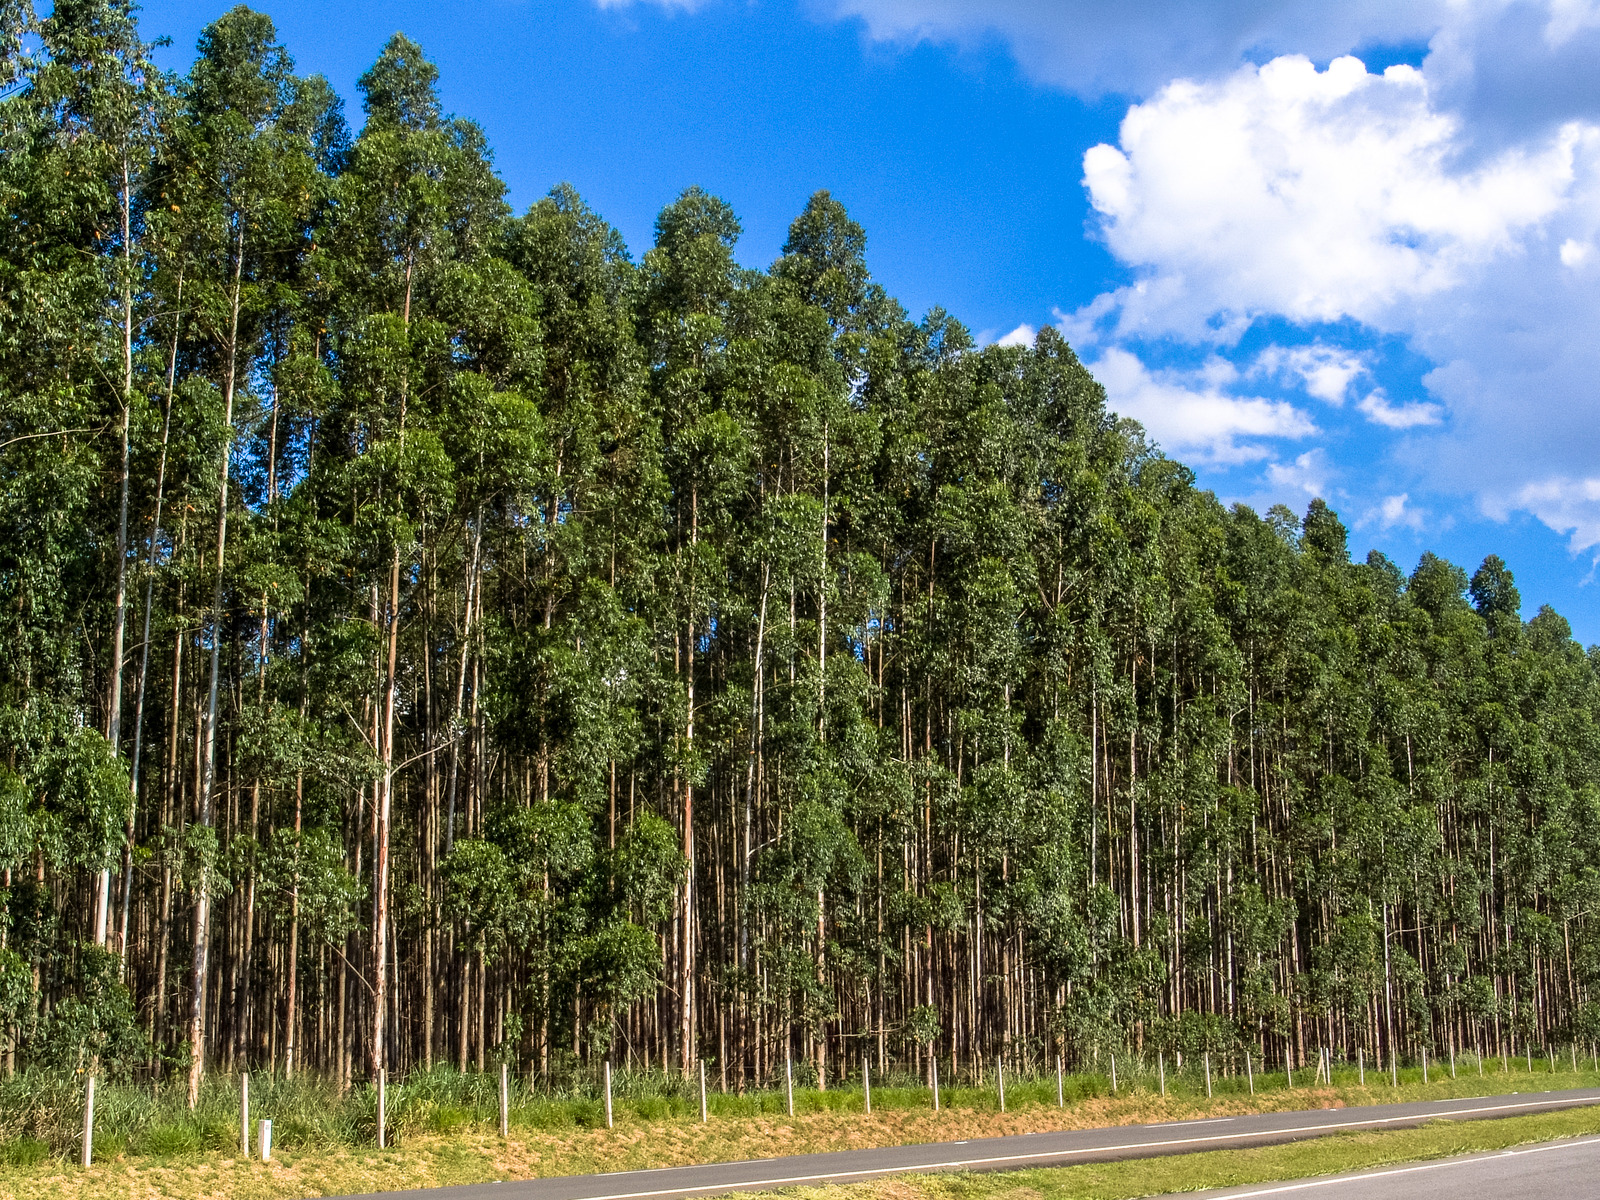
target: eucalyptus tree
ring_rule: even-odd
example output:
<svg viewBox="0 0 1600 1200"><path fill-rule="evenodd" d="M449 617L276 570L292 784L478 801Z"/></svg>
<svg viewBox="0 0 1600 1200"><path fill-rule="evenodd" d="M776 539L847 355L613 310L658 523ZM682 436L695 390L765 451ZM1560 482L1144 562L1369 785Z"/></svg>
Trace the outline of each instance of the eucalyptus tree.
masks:
<svg viewBox="0 0 1600 1200"><path fill-rule="evenodd" d="M214 819L223 646L227 638L228 531L236 495L232 489L236 427L241 416L240 396L248 397L277 285L287 263L310 250L310 204L317 173L311 130L295 120L297 91L292 61L267 17L240 6L206 28L200 38L198 59L180 90L180 107L171 141L166 197L172 219L165 241L183 258L198 344L195 365L209 386L216 442L214 499L215 544L211 554L212 597L208 621L209 675L201 731L193 849L199 860L195 889L191 986L189 1099L196 1104L205 1061L212 874L215 851Z"/></svg>
<svg viewBox="0 0 1600 1200"><path fill-rule="evenodd" d="M1332 1053L1495 1052L1600 1035L1599 878L1600 662L1548 608L1527 619L1511 569L1492 556L1472 573L1429 554L1409 574L1377 553L1351 559L1351 535L1331 508L1228 509L1124 418L1055 329L1026 346L982 346L943 309L914 320L870 276L865 233L833 195L811 196L767 270L738 264L739 220L724 201L692 188L666 207L641 258L565 184L513 218L481 129L446 113L422 48L396 35L360 81L365 126L353 140L326 81L298 77L268 18L240 7L208 27L186 79L160 78L125 4L72 0L44 17L0 3L0 770L0 1004L8 1065L47 1067L98 1053L103 1070L155 1074L187 1051L191 1090L211 1062L334 1075L525 1062L554 1083L611 1055L681 1073L705 1057L730 1086L772 1079L789 1057L821 1084L862 1053L927 1074L1157 1050L1290 1063ZM120 961L110 954L111 871L121 853Z"/></svg>

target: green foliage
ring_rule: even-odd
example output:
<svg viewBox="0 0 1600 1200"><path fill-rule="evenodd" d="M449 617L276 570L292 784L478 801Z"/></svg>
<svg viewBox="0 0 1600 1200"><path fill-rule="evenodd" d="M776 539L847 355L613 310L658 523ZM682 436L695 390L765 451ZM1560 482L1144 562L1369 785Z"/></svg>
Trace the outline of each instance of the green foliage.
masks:
<svg viewBox="0 0 1600 1200"><path fill-rule="evenodd" d="M769 270L739 265L740 220L724 200L692 187L665 207L639 256L566 184L513 217L481 128L443 109L437 68L400 33L359 80L365 123L352 132L328 82L300 75L267 16L238 6L208 25L183 79L155 70L128 4L74 0L43 17L0 3L0 741L0 1026L20 1065L167 1073L175 1063L275 1065L357 1076L433 1061L539 1063L547 1081L587 1079L601 1054L692 1068L709 1057L738 1084L787 1057L816 1080L874 1050L917 1079L934 1053L973 1084L996 1053L1026 1069L1058 1053L1087 1070L1111 1053L1251 1054L1276 1066L1355 1046L1374 1056L1600 1037L1600 661L1548 607L1525 622L1513 572L1495 555L1470 573L1429 553L1408 573L1378 553L1351 558L1351 531L1321 498L1302 513L1227 508L1125 420L1056 329L1027 346L984 346L941 308L915 321L870 276L866 233L826 191L808 199ZM111 1135L182 1151L213 1136L199 1117ZM196 929L216 998L199 1047L188 1047ZM481 1101L457 1075L428 1101L441 1128ZM308 1108L282 1116L284 1141L345 1136ZM370 1126L376 1110L348 1108L338 1129Z"/></svg>
<svg viewBox="0 0 1600 1200"><path fill-rule="evenodd" d="M35 1062L55 1070L81 1075L91 1070L113 1078L125 1077L144 1065L151 1052L126 985L118 977L118 957L100 948L86 944L80 947L64 973L70 993L55 1004L32 1038Z"/></svg>

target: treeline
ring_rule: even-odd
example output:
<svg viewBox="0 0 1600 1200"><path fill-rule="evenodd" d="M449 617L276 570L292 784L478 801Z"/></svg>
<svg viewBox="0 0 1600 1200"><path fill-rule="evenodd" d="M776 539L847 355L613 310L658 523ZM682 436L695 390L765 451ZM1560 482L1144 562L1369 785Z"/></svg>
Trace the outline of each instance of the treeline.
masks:
<svg viewBox="0 0 1600 1200"><path fill-rule="evenodd" d="M790 1055L822 1083L874 1062L976 1074L995 1057L1085 1063L1107 1049L1254 1050L1259 1061L1505 1050L1600 1034L1598 661L1549 608L1524 623L1510 572L1494 557L1472 574L1428 554L1409 577L1377 552L1354 564L1334 512L1227 509L1124 420L1054 330L1027 347L982 347L940 310L915 323L867 274L863 232L825 192L810 198L770 270L741 269L729 206L694 188L664 209L641 259L565 185L515 217L478 126L441 111L434 67L398 34L363 78L359 135L325 80L298 76L267 17L239 7L206 28L187 77L157 71L126 0L58 0L47 19L1 2L0 229L0 1011L7 1066L170 1074L241 1065L351 1077L504 1058L553 1077L600 1061L684 1071L703 1058L733 1087L771 1079Z"/></svg>

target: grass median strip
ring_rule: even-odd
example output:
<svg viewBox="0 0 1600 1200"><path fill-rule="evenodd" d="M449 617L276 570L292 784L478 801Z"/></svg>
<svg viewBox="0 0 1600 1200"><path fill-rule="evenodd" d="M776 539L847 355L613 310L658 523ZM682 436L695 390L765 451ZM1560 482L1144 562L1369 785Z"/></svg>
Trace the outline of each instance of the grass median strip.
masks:
<svg viewBox="0 0 1600 1200"><path fill-rule="evenodd" d="M1572 1111L1469 1122L1441 1121L1413 1129L1333 1134L1297 1143L1240 1150L1211 1151L1121 1162L982 1173L893 1176L869 1183L783 1189L786 1200L1121 1200L1323 1176L1588 1135L1600 1134L1600 1109L1586 1108Z"/></svg>

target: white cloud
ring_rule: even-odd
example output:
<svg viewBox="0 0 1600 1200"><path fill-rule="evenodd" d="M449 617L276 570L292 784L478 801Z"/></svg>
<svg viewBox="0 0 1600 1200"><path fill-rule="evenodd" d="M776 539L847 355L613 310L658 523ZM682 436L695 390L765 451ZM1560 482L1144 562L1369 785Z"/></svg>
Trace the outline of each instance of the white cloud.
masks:
<svg viewBox="0 0 1600 1200"><path fill-rule="evenodd" d="M1311 498L1328 496L1328 479L1332 473L1325 450L1319 447L1302 453L1289 463L1274 462L1267 467L1266 475L1267 481L1273 488L1293 490Z"/></svg>
<svg viewBox="0 0 1600 1200"><path fill-rule="evenodd" d="M1292 0L1170 0L1166 3L1107 3L1102 0L813 0L831 15L860 18L870 38L905 45L924 41L972 47L997 36L1034 78L1082 95L1118 92L1142 95L1178 76L1212 76L1232 69L1248 56L1298 51L1325 60L1367 44L1424 42L1441 28L1457 5L1448 0L1410 0L1402 5L1380 0L1349 0L1334 4Z"/></svg>
<svg viewBox="0 0 1600 1200"><path fill-rule="evenodd" d="M1393 430L1401 430L1441 424L1443 414L1440 405L1424 402L1397 404L1390 402L1381 389L1376 389L1360 401L1357 407L1371 422Z"/></svg>
<svg viewBox="0 0 1600 1200"><path fill-rule="evenodd" d="M705 7L711 0L593 0L596 6L603 10L623 10L640 4L663 9L669 11L680 11L688 13L694 13Z"/></svg>
<svg viewBox="0 0 1600 1200"><path fill-rule="evenodd" d="M1409 493L1403 493L1383 497L1377 507L1366 514L1359 523L1362 527L1375 525L1383 531L1403 527L1420 533L1427 525L1427 514L1411 503Z"/></svg>
<svg viewBox="0 0 1600 1200"><path fill-rule="evenodd" d="M1124 349L1163 339L1197 342L1229 355L1247 330L1284 319L1315 332L1310 345L1257 352L1249 371L1300 381L1311 396L1360 398L1354 407L1370 425L1404 435L1386 474L1410 489L1472 497L1491 515L1523 509L1587 546L1593 524L1569 487L1557 494L1528 489L1530 480L1587 479L1600 455L1600 281L1591 247L1600 246L1600 124L1568 120L1486 148L1467 119L1440 108L1428 73L1396 68L1376 76L1351 59L1317 72L1306 60L1281 59L1210 83L1176 82L1127 114L1118 147L1098 146L1085 156L1085 180L1111 250L1137 273L1134 281L1063 318L1063 328ZM1416 395L1356 385L1374 372L1382 344L1432 363Z"/></svg>
<svg viewBox="0 0 1600 1200"><path fill-rule="evenodd" d="M1251 366L1250 375L1296 378L1309 395L1337 406L1343 404L1351 383L1368 369L1362 354L1318 342L1308 346L1286 347L1275 345L1262 352Z"/></svg>
<svg viewBox="0 0 1600 1200"><path fill-rule="evenodd" d="M1194 373L1151 372L1135 354L1112 347L1096 362L1086 364L1106 389L1110 408L1119 415L1138 420L1167 451L1221 465L1263 459L1270 452L1260 439L1303 438L1317 431L1309 417L1287 402L1231 395L1224 389L1238 377L1230 364L1216 359Z"/></svg>
<svg viewBox="0 0 1600 1200"><path fill-rule="evenodd" d="M1401 65L1373 75L1356 58L1338 58L1323 71L1295 55L1206 84L1179 81L1127 112L1117 147L1101 144L1084 154L1084 180L1110 250L1144 275L1144 287L1119 291L1119 330L1125 334L1173 333L1192 338L1228 337L1257 316L1275 315L1306 324L1347 319L1392 326L1398 306L1457 288L1479 267L1519 252L1526 237L1567 203L1580 147L1593 140L1589 131L1570 125L1535 145L1513 148L1464 171L1454 165L1460 132L1457 119L1432 107L1423 73Z"/></svg>
<svg viewBox="0 0 1600 1200"><path fill-rule="evenodd" d="M1568 535L1570 550L1577 553L1600 545L1600 477L1575 478L1557 476L1529 483L1515 496L1512 506L1531 512L1553 530Z"/></svg>
<svg viewBox="0 0 1600 1200"><path fill-rule="evenodd" d="M1022 323L999 339L996 344L1003 347L1021 346L1025 347L1032 346L1037 335L1037 330L1032 326L1026 323Z"/></svg>

